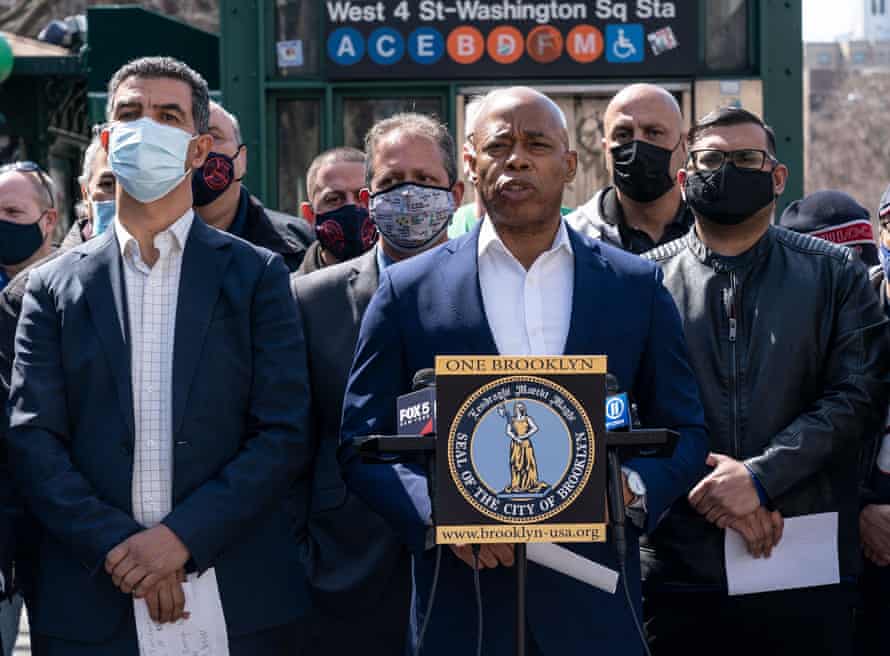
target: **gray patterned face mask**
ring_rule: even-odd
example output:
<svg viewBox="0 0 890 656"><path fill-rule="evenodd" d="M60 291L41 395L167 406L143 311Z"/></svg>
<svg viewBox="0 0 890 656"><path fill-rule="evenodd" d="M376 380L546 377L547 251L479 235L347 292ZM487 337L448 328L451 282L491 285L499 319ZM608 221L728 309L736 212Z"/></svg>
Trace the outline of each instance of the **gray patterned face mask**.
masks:
<svg viewBox="0 0 890 656"><path fill-rule="evenodd" d="M415 253L423 250L436 242L447 228L456 207L451 190L409 182L404 182L372 195L369 206L370 215L382 237L391 247L403 253Z"/></svg>

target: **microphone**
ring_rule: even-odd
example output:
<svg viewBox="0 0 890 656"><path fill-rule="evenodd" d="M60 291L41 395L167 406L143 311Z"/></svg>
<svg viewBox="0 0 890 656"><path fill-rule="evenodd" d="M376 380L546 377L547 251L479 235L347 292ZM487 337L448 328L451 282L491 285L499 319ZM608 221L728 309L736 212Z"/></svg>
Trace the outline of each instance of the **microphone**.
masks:
<svg viewBox="0 0 890 656"><path fill-rule="evenodd" d="M417 391L423 388L430 387L435 387L436 384L435 379L435 370L432 368L425 368L417 371L412 380L412 391Z"/></svg>
<svg viewBox="0 0 890 656"><path fill-rule="evenodd" d="M636 404L631 402L627 393L623 392L617 379L612 373L606 373L606 398L605 415L607 431L624 432L641 427Z"/></svg>
<svg viewBox="0 0 890 656"><path fill-rule="evenodd" d="M397 434L402 435L431 435L435 433L436 414L435 391L435 371L431 368L425 368L416 372L412 380L412 393L400 395L397 399L396 406Z"/></svg>

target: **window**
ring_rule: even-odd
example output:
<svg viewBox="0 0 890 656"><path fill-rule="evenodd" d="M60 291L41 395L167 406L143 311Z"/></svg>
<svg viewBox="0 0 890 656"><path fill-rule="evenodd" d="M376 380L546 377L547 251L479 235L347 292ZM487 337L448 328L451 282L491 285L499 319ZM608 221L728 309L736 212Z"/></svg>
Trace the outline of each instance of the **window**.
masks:
<svg viewBox="0 0 890 656"><path fill-rule="evenodd" d="M706 5L706 22L705 55L707 67L713 71L740 71L748 68L748 0L710 0Z"/></svg>
<svg viewBox="0 0 890 656"><path fill-rule="evenodd" d="M275 57L277 73L281 77L299 77L319 74L320 28L322 3L299 0L276 0L275 25Z"/></svg>
<svg viewBox="0 0 890 656"><path fill-rule="evenodd" d="M829 65L831 62L831 56L826 53L819 53L817 60L820 65Z"/></svg>
<svg viewBox="0 0 890 656"><path fill-rule="evenodd" d="M296 215L300 201L309 200L306 191L306 174L311 162L321 149L321 117L320 100L287 100L278 103L277 169L278 173L278 208L282 211Z"/></svg>
<svg viewBox="0 0 890 656"><path fill-rule="evenodd" d="M365 135L372 125L378 121L400 112L414 112L434 116L441 120L443 119L443 106L442 99L438 96L421 96L412 98L380 98L350 97L344 98L343 105L343 145L350 146L363 149Z"/></svg>

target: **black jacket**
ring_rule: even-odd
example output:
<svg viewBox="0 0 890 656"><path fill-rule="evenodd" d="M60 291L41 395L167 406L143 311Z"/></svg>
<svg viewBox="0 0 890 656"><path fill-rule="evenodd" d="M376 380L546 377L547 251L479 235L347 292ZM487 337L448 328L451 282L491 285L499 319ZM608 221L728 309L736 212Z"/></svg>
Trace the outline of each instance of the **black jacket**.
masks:
<svg viewBox="0 0 890 656"><path fill-rule="evenodd" d="M249 196L246 224L244 231L243 238L254 245L265 248L282 256L289 271L294 272L299 268L308 247L315 239L313 229L304 219L268 209L254 196Z"/></svg>
<svg viewBox="0 0 890 656"><path fill-rule="evenodd" d="M22 560L30 555L28 545L34 544L32 535L36 528L30 517L22 513L22 505L12 486L12 476L8 469L5 438L9 415L0 412L0 491L0 568L6 580L6 594L10 592L12 585L10 573L14 552L18 549L16 571L17 577L16 586L26 584L24 573L27 569ZM79 220L73 224L58 248L49 255L23 270L0 291L0 395L5 399L9 394L11 373L13 361L15 332L30 271L85 241L83 234L87 221ZM4 596L0 590L0 600Z"/></svg>
<svg viewBox="0 0 890 656"><path fill-rule="evenodd" d="M710 437L710 449L745 461L764 487L773 505L785 517L832 511L839 512L840 575L855 575L859 565L858 513L859 456L884 419L890 392L888 324L868 280L865 268L848 248L771 226L762 239L746 253L729 259L709 251L693 230L685 237L646 254L662 266L665 285L672 294L683 319L692 365L700 385ZM646 553L653 581L725 584L723 532L697 514L684 499L676 504L652 537L653 553Z"/></svg>
<svg viewBox="0 0 890 656"><path fill-rule="evenodd" d="M377 638L384 634L394 636L392 649L381 652L379 644L368 642L365 654L402 652L407 626L410 595L410 559L406 549L383 520L346 488L336 456L345 389L363 315L378 285L377 247L360 256L307 275L292 274L291 284L303 324L311 389L312 434L317 448L313 476L307 569L315 600L325 611L354 619L354 613L370 613L377 618Z"/></svg>

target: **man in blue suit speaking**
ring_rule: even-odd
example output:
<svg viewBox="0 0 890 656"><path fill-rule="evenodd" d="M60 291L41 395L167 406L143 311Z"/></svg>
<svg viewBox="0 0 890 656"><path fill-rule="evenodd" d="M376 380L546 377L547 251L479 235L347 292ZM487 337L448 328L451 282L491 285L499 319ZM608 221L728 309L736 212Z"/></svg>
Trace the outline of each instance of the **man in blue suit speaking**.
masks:
<svg viewBox="0 0 890 656"><path fill-rule="evenodd" d="M110 80L110 126L102 136L117 183L117 215L106 233L31 271L17 333L10 397L9 458L20 490L41 528L34 584L28 602L34 656L139 656L133 597L145 600L152 619L167 624L188 613L182 582L186 574L214 572L222 615L213 628L226 631L230 656L293 656L301 653L302 619L309 603L295 531L306 527L307 471L313 455L306 431L308 392L301 324L289 290L288 270L279 256L207 226L192 212L191 171L203 164L212 142L208 134L209 96L205 80L179 61L156 57L129 62Z"/></svg>
<svg viewBox="0 0 890 656"><path fill-rule="evenodd" d="M409 390L414 372L433 366L435 354L521 355L540 354L607 354L609 370L637 400L643 425L675 428L682 436L671 459L630 460L625 470L625 499L633 525L628 528L628 581L639 614L640 594L638 532L652 530L673 501L686 493L703 472L707 441L698 390L690 368L678 313L657 269L638 258L575 233L559 216L563 189L575 176L577 157L569 148L564 115L548 97L523 87L494 91L486 97L479 111L468 159L472 180L486 208L486 219L471 233L385 271L363 321L344 404L341 456L346 482L395 528L414 554L415 593L412 626L420 626L429 596L434 559L430 543L430 501L424 472L412 466L362 464L351 447L356 438L375 433L395 433L395 397ZM608 595L555 572L529 564L527 622L532 643L528 653L550 656L592 649L599 654L625 656L643 651L629 609L621 595ZM471 549L467 545L445 549L434 610L425 640L424 654L468 653L475 647L476 629ZM505 545L483 545L480 552L481 580L486 628L483 653L495 656L512 654L515 578L509 569L513 552ZM571 544L569 549L615 569L617 561L611 541L604 544Z"/></svg>

